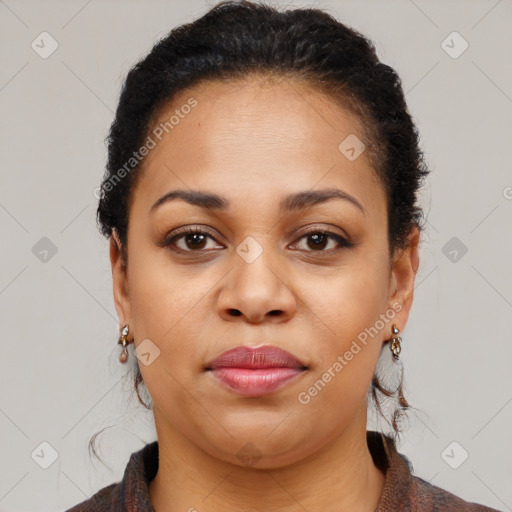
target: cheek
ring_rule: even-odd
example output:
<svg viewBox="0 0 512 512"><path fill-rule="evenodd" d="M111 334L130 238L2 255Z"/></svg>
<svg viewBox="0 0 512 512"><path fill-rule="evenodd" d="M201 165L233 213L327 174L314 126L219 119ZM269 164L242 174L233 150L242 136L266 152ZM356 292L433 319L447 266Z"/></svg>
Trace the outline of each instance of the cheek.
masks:
<svg viewBox="0 0 512 512"><path fill-rule="evenodd" d="M308 287L311 307L325 323L326 327L330 327L327 331L345 340L355 336L361 331L372 326L385 310L389 292L387 270L384 265L361 256L345 268L341 269L315 288L305 282L303 286Z"/></svg>
<svg viewBox="0 0 512 512"><path fill-rule="evenodd" d="M149 337L151 335L158 339L167 340L182 322L187 322L187 317L201 304L201 300L208 292L211 286L207 279L197 279L197 270L172 262L165 249L159 248L151 248L137 252L130 261L131 266L128 273L130 304L135 325L139 331L139 336Z"/></svg>
<svg viewBox="0 0 512 512"><path fill-rule="evenodd" d="M319 363L308 384L321 379L322 398L316 402L329 401L353 401L353 406L365 394L372 379L384 339L389 329L389 322L382 321L382 315L386 313L388 290L387 284L388 280L385 265L364 261L362 257L358 262L342 270L330 279L323 282L321 287L311 287L308 304L312 311L311 320L316 326L316 339L312 340ZM325 387L325 392L322 383L328 383Z"/></svg>
<svg viewBox="0 0 512 512"><path fill-rule="evenodd" d="M360 298L352 296L350 300L339 299L336 304L326 305L336 310L327 320L332 328L322 331L330 333L313 340L316 345L316 354L318 363L304 383L296 399L302 411L304 421L319 421L314 418L321 418L321 424L317 428L326 434L344 427L354 418L361 407L366 408L366 398L382 347L383 332L372 334L371 327L375 325L382 311L377 302L373 302L363 294Z"/></svg>
<svg viewBox="0 0 512 512"><path fill-rule="evenodd" d="M174 377L184 384L189 376L190 365L199 365L201 353L198 349L196 340L204 339L204 314L201 315L211 284L207 279L191 279L183 269L157 258L148 259L152 264L144 264L141 253L137 258L133 258L133 264L129 273L131 314L135 328L134 333L137 344L148 338L157 346L160 353L159 358L150 366L141 365L141 372L149 389L155 381L155 389L150 389L151 395L159 389L171 389Z"/></svg>

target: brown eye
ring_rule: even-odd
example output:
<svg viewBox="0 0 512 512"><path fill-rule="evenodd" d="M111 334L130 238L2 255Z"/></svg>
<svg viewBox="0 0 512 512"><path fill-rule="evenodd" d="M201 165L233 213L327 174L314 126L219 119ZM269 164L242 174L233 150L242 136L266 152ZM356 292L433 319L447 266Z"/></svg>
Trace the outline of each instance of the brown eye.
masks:
<svg viewBox="0 0 512 512"><path fill-rule="evenodd" d="M195 227L186 227L173 233L172 236L168 237L158 245L162 247L169 247L176 252L189 253L197 253L212 252L215 246L208 248L208 239L218 243L215 237L206 230L197 226ZM355 245L343 237L330 231L322 230L317 228L303 234L294 245L297 245L304 240L303 246L298 249L311 253L328 253L335 252L344 248L349 248Z"/></svg>
<svg viewBox="0 0 512 512"><path fill-rule="evenodd" d="M208 235L196 233L185 235L179 238L183 238L185 244L188 248L195 249L203 249L206 244L206 239Z"/></svg>
<svg viewBox="0 0 512 512"><path fill-rule="evenodd" d="M163 247L169 247L174 246L178 251L185 252L210 252L207 248L208 239L213 240L217 242L213 236L203 229L196 227L186 227L165 240L161 243L159 245ZM178 245L179 241L182 244Z"/></svg>
<svg viewBox="0 0 512 512"><path fill-rule="evenodd" d="M338 234L328 231L316 229L303 234L299 239L299 241L306 240L305 246L310 249L298 249L301 250L306 250L306 252L330 252L339 250L344 247L348 248L354 246L350 242ZM325 249L329 246L329 242L334 242L334 248Z"/></svg>

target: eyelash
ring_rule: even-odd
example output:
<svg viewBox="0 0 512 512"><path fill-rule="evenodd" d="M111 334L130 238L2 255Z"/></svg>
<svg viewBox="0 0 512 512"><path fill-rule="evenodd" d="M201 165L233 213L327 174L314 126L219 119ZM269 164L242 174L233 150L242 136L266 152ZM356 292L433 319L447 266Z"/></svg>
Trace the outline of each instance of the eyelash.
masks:
<svg viewBox="0 0 512 512"><path fill-rule="evenodd" d="M305 252L312 253L325 253L330 254L338 251L344 248L351 248L356 245L339 235L330 231L320 228L312 228L304 233L297 239L296 243L306 237L315 234L325 235L334 240L341 246L330 250L310 250ZM166 237L163 241L158 244L161 247L171 247L175 241L188 235L197 234L203 234L208 236L220 245L220 242L207 230L197 227L185 227L180 230L171 237ZM180 253L191 253L212 252L212 250L185 250L178 248L172 248L170 249Z"/></svg>

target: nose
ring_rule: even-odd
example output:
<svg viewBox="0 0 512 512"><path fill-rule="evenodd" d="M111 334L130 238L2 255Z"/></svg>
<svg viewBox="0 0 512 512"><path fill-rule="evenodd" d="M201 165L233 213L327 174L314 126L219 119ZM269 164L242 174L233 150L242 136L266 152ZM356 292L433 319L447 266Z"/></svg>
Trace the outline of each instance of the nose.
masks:
<svg viewBox="0 0 512 512"><path fill-rule="evenodd" d="M225 320L232 321L240 317L239 321L257 324L266 321L277 323L285 322L294 316L297 308L297 302L294 294L286 282L286 276L278 270L275 264L272 269L262 254L255 261L248 263L240 258L235 263L232 271L228 273L218 297L217 306L219 315Z"/></svg>

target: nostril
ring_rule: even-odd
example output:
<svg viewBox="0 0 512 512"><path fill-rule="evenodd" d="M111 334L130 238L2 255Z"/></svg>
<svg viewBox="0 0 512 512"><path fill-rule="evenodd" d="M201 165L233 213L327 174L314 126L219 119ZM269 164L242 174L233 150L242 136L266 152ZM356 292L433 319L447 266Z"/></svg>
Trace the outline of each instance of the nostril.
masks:
<svg viewBox="0 0 512 512"><path fill-rule="evenodd" d="M241 314L242 313L238 310L234 309L230 309L229 311L229 315L230 314L234 316L240 316Z"/></svg>

